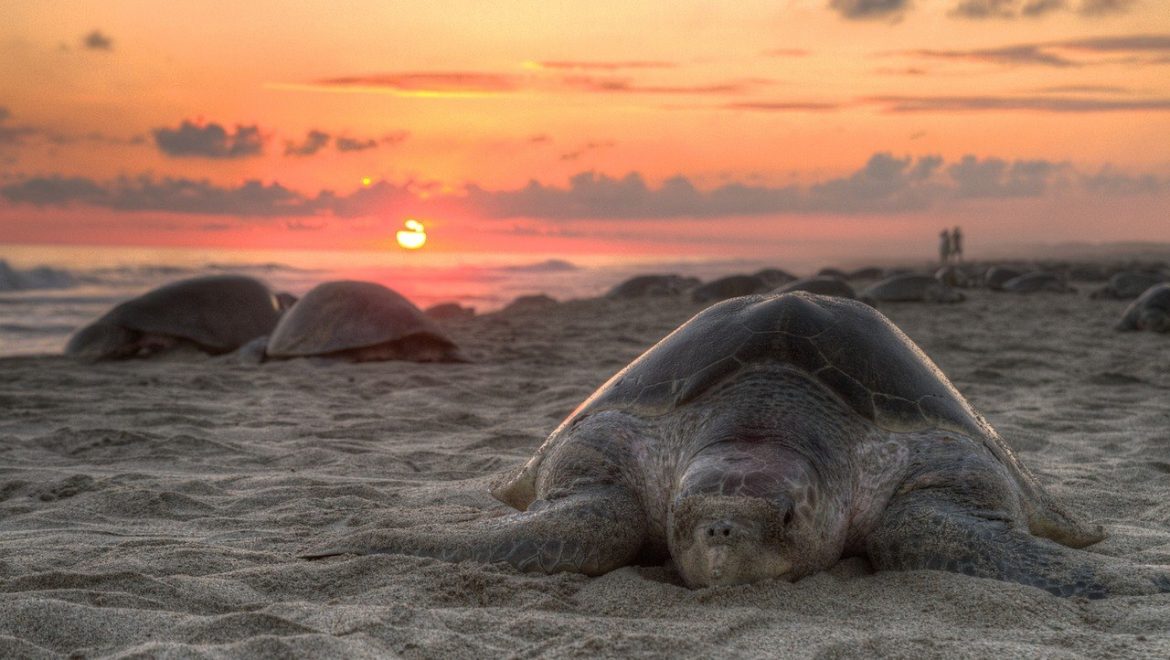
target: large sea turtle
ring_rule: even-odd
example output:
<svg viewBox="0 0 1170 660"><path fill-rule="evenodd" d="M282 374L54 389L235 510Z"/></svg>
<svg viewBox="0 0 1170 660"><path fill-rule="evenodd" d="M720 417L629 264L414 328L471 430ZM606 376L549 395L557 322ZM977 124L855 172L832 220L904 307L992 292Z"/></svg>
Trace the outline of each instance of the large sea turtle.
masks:
<svg viewBox="0 0 1170 660"><path fill-rule="evenodd" d="M1090 293L1090 297L1096 299L1113 299L1128 300L1136 298L1152 286L1167 281L1167 276L1159 272L1143 271L1123 271L1112 276L1106 285Z"/></svg>
<svg viewBox="0 0 1170 660"><path fill-rule="evenodd" d="M124 358L149 355L180 346L192 346L210 354L228 353L256 338L270 333L280 317L283 307L296 299L286 294L276 295L260 280L242 275L216 275L182 280L165 285L119 304L72 336L65 348L66 355L92 360Z"/></svg>
<svg viewBox="0 0 1170 660"><path fill-rule="evenodd" d="M862 291L859 296L862 300L880 302L927 302L946 303L965 301L965 295L932 276L924 274L902 274L883 279Z"/></svg>
<svg viewBox="0 0 1170 660"><path fill-rule="evenodd" d="M1170 591L1170 573L1075 549L1103 539L1101 528L1082 523L1061 508L919 348L880 313L857 301L799 293L734 298L702 311L611 378L562 422L525 465L494 484L493 496L522 512L453 524L362 531L303 555L309 559L346 553L406 553L454 561L507 562L524 571L600 574L635 561L671 557L686 584L695 588L776 578L794 580L829 567L845 555L865 555L877 569L939 569L1033 585L1063 596Z"/></svg>
<svg viewBox="0 0 1170 660"><path fill-rule="evenodd" d="M316 356L340 358L352 361L407 360L422 362L448 362L465 361L455 344L437 325L408 300L392 290L377 283L354 281L334 281L320 284L308 292L279 322L264 348L267 356L273 358L287 358Z"/></svg>
<svg viewBox="0 0 1170 660"><path fill-rule="evenodd" d="M1150 287L1128 306L1116 328L1120 330L1145 330L1157 332L1170 332L1170 284L1163 283Z"/></svg>

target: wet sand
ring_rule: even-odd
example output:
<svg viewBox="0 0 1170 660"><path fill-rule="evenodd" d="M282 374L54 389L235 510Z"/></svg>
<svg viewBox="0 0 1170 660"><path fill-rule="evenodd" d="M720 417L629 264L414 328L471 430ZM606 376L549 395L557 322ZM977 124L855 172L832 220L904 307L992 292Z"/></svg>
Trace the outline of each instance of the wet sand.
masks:
<svg viewBox="0 0 1170 660"><path fill-rule="evenodd" d="M596 300L450 322L445 325L476 364L426 365L399 362L355 365L302 360L251 366L200 356L86 366L58 357L0 358L0 657L114 656L511 657L1170 657L1170 594L1090 600L1057 598L1034 588L940 572L873 572L857 558L794 584L778 582L692 591L669 566L627 567L598 578L524 575L509 568L391 555L301 561L295 553L364 526L390 527L500 515L508 509L486 493L491 477L524 461L561 419L608 377L702 307L675 298L623 302ZM1103 523L1110 537L1090 550L1142 563L1170 565L1170 336L1112 331L1125 302L1089 300L1080 295L974 293L959 305L886 304L879 307L930 355L1050 489L1076 513Z"/></svg>

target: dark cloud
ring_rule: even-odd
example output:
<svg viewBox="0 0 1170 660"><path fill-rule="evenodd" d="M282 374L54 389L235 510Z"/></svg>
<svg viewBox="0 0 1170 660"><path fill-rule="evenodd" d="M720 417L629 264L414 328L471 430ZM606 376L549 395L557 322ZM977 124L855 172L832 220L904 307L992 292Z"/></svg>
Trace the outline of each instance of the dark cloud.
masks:
<svg viewBox="0 0 1170 660"><path fill-rule="evenodd" d="M812 112L837 110L847 106L843 103L820 102L806 101L759 101L757 102L735 102L726 104L722 107L734 110L743 110L777 112Z"/></svg>
<svg viewBox="0 0 1170 660"><path fill-rule="evenodd" d="M1008 65L1041 65L1055 67L1068 67L1081 66L1077 62L1047 50L1044 45L1026 44L999 48L966 50L943 50L921 49L902 53L919 57L980 62Z"/></svg>
<svg viewBox="0 0 1170 660"><path fill-rule="evenodd" d="M539 68L559 70L589 70L612 71L627 69L670 69L678 67L677 63L662 61L542 61L536 63Z"/></svg>
<svg viewBox="0 0 1170 660"><path fill-rule="evenodd" d="M1170 182L1151 175L1131 175L1107 167L1086 176L1067 163L966 156L947 165L939 156L899 157L889 153L876 153L857 171L809 185L772 185L734 181L704 191L683 175L672 177L653 187L636 171L619 178L594 172L577 173L564 187L532 181L517 190L488 190L472 184L460 193L442 192L436 184L379 182L343 195L327 190L311 197L276 184L251 180L238 186L220 186L200 179L128 177L104 183L81 177L33 177L0 186L0 198L8 203L40 206L85 205L118 210L284 219L292 229L309 230L321 227L322 217L360 218L395 208L440 215L453 209L486 218L575 219L701 218L827 213L862 214L919 211L960 200L1040 197L1067 188L1094 194L1145 194L1170 190Z"/></svg>
<svg viewBox="0 0 1170 660"><path fill-rule="evenodd" d="M1036 197L1044 193L1056 175L1068 169L1068 165L1039 160L1009 162L996 158L980 160L972 156L965 156L958 162L947 167L947 173L957 186L953 191L957 197L970 198Z"/></svg>
<svg viewBox="0 0 1170 660"><path fill-rule="evenodd" d="M328 146L331 141L338 152L352 152L373 149L385 144L395 144L404 141L410 135L404 131L387 134L379 138L360 138L344 136L333 136L326 132L318 130L311 130L302 142L286 142L285 155L301 157L311 156L316 154Z"/></svg>
<svg viewBox="0 0 1170 660"><path fill-rule="evenodd" d="M86 203L101 207L108 198L107 190L101 185L91 179L80 177L64 177L55 176L32 178L0 188L0 195L11 204L28 204L36 206L60 206L76 203Z"/></svg>
<svg viewBox="0 0 1170 660"><path fill-rule="evenodd" d="M1077 12L1085 16L1099 16L1125 13L1136 4L1136 0L1083 0L1078 7Z"/></svg>
<svg viewBox="0 0 1170 660"><path fill-rule="evenodd" d="M579 148L573 151L564 153L560 155L560 160L567 161L576 160L587 152L616 146L616 142L609 140L598 140L596 141L589 141Z"/></svg>
<svg viewBox="0 0 1170 660"><path fill-rule="evenodd" d="M122 137L112 136L96 131L83 134L71 134L41 127L25 125L7 125L7 121L12 116L6 107L0 107L0 146L7 145L17 145L32 142L48 143L54 145L66 145L84 142L117 145L137 145L145 142L145 136Z"/></svg>
<svg viewBox="0 0 1170 660"><path fill-rule="evenodd" d="M897 52L891 54L942 60L981 62L1008 66L1031 65L1065 68L1107 63L1125 63L1135 65L1163 63L1159 58L1170 55L1170 35L1138 34L1019 44L993 48L959 50L955 49L940 50L924 49Z"/></svg>
<svg viewBox="0 0 1170 660"><path fill-rule="evenodd" d="M113 42L111 38L98 30L94 30L82 37L82 44L85 49L91 50L113 51Z"/></svg>
<svg viewBox="0 0 1170 660"><path fill-rule="evenodd" d="M1058 94L1132 94L1134 90L1125 87L1112 85L1087 85L1057 85L1040 88L1035 90L1036 92Z"/></svg>
<svg viewBox="0 0 1170 660"><path fill-rule="evenodd" d="M1164 181L1151 174L1133 175L1118 171L1109 166L1104 166L1096 173L1082 178L1082 184L1089 192L1120 195L1139 194L1150 194L1159 192L1170 187L1170 182Z"/></svg>
<svg viewBox="0 0 1170 660"><path fill-rule="evenodd" d="M423 93L491 93L515 91L521 87L522 81L520 77L510 75L476 72L435 72L431 73L392 73L330 78L316 81L318 85L333 87L380 88L402 92Z"/></svg>
<svg viewBox="0 0 1170 660"><path fill-rule="evenodd" d="M1136 34L1129 35L1075 39L1048 43L1048 46L1110 54L1119 53L1129 54L1144 53L1158 53L1165 54L1170 53L1170 34Z"/></svg>
<svg viewBox="0 0 1170 660"><path fill-rule="evenodd" d="M629 78L583 76L566 76L561 82L572 89L594 93L616 93L674 95L738 95L748 91L763 81L740 81L717 83L705 85L654 85L640 84Z"/></svg>
<svg viewBox="0 0 1170 660"><path fill-rule="evenodd" d="M290 142L286 142L285 155L302 157L314 155L327 146L331 139L330 134L317 130L311 130L306 136L303 142L299 143Z"/></svg>
<svg viewBox="0 0 1170 660"><path fill-rule="evenodd" d="M868 98L863 100L883 107L885 111L899 113L928 112L1030 111L1064 113L1090 113L1140 111L1170 111L1170 98L1132 99L1061 96L1025 97L999 96L882 96Z"/></svg>
<svg viewBox="0 0 1170 660"><path fill-rule="evenodd" d="M1136 4L1135 0L1081 0L1078 4L1065 0L961 0L951 9L951 15L962 19L1001 19L1036 18L1059 12L1070 11L1089 18L1125 13Z"/></svg>
<svg viewBox="0 0 1170 660"><path fill-rule="evenodd" d="M258 155L262 153L263 142L258 126L237 125L234 133L229 133L221 124L213 123L202 125L185 120L178 129L163 128L154 129L153 134L157 146L164 154L174 157L197 157L221 159L230 159Z"/></svg>
<svg viewBox="0 0 1170 660"><path fill-rule="evenodd" d="M379 141L371 138L367 139L344 137L338 137L335 142L336 150L344 152L361 151L378 147Z"/></svg>
<svg viewBox="0 0 1170 660"><path fill-rule="evenodd" d="M843 17L850 20L898 20L913 4L908 0L830 0L829 7L837 12Z"/></svg>
<svg viewBox="0 0 1170 660"><path fill-rule="evenodd" d="M12 115L6 107L0 106L0 146L9 145L17 145L23 143L25 139L36 134L38 131L34 128L26 126L15 126L6 124Z"/></svg>

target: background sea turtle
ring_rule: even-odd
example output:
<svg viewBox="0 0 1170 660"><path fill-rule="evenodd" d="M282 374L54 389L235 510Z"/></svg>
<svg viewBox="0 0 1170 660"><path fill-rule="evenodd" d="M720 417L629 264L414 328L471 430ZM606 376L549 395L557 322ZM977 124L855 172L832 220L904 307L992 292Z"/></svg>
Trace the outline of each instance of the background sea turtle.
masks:
<svg viewBox="0 0 1170 660"><path fill-rule="evenodd" d="M1118 330L1147 330L1157 332L1170 332L1170 284L1157 284L1148 289L1136 300L1127 307L1117 327Z"/></svg>
<svg viewBox="0 0 1170 660"><path fill-rule="evenodd" d="M773 293L787 293L801 291L810 293L848 298L857 298L856 292L849 284L836 277L818 276L794 281L776 289Z"/></svg>
<svg viewBox="0 0 1170 660"><path fill-rule="evenodd" d="M1125 271L1113 275L1105 286L1090 293L1090 297L1096 299L1117 299L1126 300L1133 299L1139 296L1153 285L1166 281L1167 277L1163 273L1146 271Z"/></svg>
<svg viewBox="0 0 1170 660"><path fill-rule="evenodd" d="M1035 271L1018 276L1003 283L1002 290L1006 292L1019 293L1033 293L1042 291L1060 293L1075 293L1076 289L1070 286L1055 273L1040 271Z"/></svg>
<svg viewBox="0 0 1170 660"><path fill-rule="evenodd" d="M940 569L1034 585L1056 594L1089 596L1170 590L1168 572L1073 549L1099 541L1104 534L1064 512L930 360L883 315L856 301L800 293L736 298L705 309L616 374L567 417L523 467L495 483L493 496L523 512L456 524L364 531L304 556L314 558L344 553L407 553L456 561L507 562L525 571L572 571L595 575L640 560L670 556L688 586L726 585L772 578L794 580L830 566L844 555L865 555L877 569Z"/></svg>
<svg viewBox="0 0 1170 660"><path fill-rule="evenodd" d="M438 326L407 299L380 284L355 281L336 281L320 284L311 290L280 320L266 345L267 357L282 358L317 356L335 357L356 361L391 360L397 359L424 362L443 362L464 361L455 344Z"/></svg>
<svg viewBox="0 0 1170 660"><path fill-rule="evenodd" d="M797 277L786 271L778 268L764 268L752 274L752 276L761 279L768 287L773 288L798 279Z"/></svg>
<svg viewBox="0 0 1170 660"><path fill-rule="evenodd" d="M753 275L738 274L725 277L704 284L694 289L691 295L694 302L709 302L722 300L730 298L764 292L771 288L763 278Z"/></svg>
<svg viewBox="0 0 1170 660"><path fill-rule="evenodd" d="M233 351L253 339L270 333L280 317L283 299L279 300L262 281L250 277L237 275L218 275L183 280L171 283L119 304L104 315L72 336L65 349L66 355L87 359L110 359L149 355L182 345L192 346L213 355Z"/></svg>
<svg viewBox="0 0 1170 660"><path fill-rule="evenodd" d="M617 285L606 294L607 298L622 299L676 295L701 283L697 278L680 276L675 274L647 274L633 277Z"/></svg>
<svg viewBox="0 0 1170 660"><path fill-rule="evenodd" d="M904 274L890 277L876 283L862 291L859 297L863 300L881 302L938 302L947 303L964 301L965 297L962 293L948 286L931 275L919 274Z"/></svg>
<svg viewBox="0 0 1170 660"><path fill-rule="evenodd" d="M1003 291L1003 286L1006 282L1025 274L1025 271L1007 266L993 266L986 271L984 275L984 283L987 288L994 291Z"/></svg>

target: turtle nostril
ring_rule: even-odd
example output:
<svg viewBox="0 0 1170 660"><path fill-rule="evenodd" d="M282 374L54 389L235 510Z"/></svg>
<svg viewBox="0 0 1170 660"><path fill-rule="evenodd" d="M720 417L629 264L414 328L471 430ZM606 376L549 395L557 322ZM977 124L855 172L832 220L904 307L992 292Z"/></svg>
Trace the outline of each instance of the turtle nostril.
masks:
<svg viewBox="0 0 1170 660"><path fill-rule="evenodd" d="M708 528L707 532L708 536L712 536L712 538L715 534L715 530L711 528Z"/></svg>
<svg viewBox="0 0 1170 660"><path fill-rule="evenodd" d="M730 535L730 529L724 528L723 531L723 536L725 536L725 537Z"/></svg>

